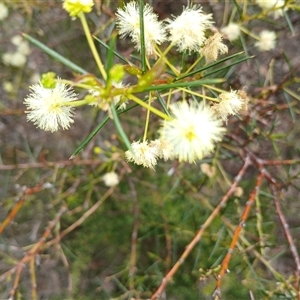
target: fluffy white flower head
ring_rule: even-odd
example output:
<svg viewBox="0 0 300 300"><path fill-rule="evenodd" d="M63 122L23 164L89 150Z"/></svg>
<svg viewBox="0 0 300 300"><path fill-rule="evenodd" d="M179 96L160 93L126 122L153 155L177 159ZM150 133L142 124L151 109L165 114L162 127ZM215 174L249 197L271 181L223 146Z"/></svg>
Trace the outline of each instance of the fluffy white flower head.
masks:
<svg viewBox="0 0 300 300"><path fill-rule="evenodd" d="M9 12L8 9L4 3L0 3L0 20L5 20L3 19L7 18Z"/></svg>
<svg viewBox="0 0 300 300"><path fill-rule="evenodd" d="M18 52L24 55L28 55L30 54L30 50L29 43L19 35L16 35L11 38L11 43L15 45L17 48L17 52Z"/></svg>
<svg viewBox="0 0 300 300"><path fill-rule="evenodd" d="M91 12L94 2L93 0L64 0L63 7L69 14L70 16L75 18L80 13L87 13Z"/></svg>
<svg viewBox="0 0 300 300"><path fill-rule="evenodd" d="M2 84L2 86L5 92L10 93L12 93L14 90L14 86L12 82L8 81L4 81Z"/></svg>
<svg viewBox="0 0 300 300"><path fill-rule="evenodd" d="M2 59L4 63L4 64L13 66L14 67L23 67L25 64L27 60L26 56L21 53L17 52L9 53L11 52L7 52L3 54Z"/></svg>
<svg viewBox="0 0 300 300"><path fill-rule="evenodd" d="M227 121L229 115L235 115L241 110L246 108L248 100L247 96L241 97L238 91L232 91L230 92L225 92L220 94L219 97L220 102L212 106L212 108L216 113L218 117L224 121Z"/></svg>
<svg viewBox="0 0 300 300"><path fill-rule="evenodd" d="M212 17L212 14L203 14L201 6L194 6L190 8L185 8L180 16L176 17L172 20L167 20L168 24L167 29L170 34L169 40L177 47L179 52L190 51L198 51L204 42L206 38L205 37L205 30L212 26L213 21L211 21Z"/></svg>
<svg viewBox="0 0 300 300"><path fill-rule="evenodd" d="M103 180L105 185L108 187L116 186L119 182L119 178L118 175L114 172L109 172L105 174L102 179Z"/></svg>
<svg viewBox="0 0 300 300"><path fill-rule="evenodd" d="M234 23L229 23L227 26L221 29L221 32L224 36L226 38L230 41L236 40L240 35L240 28L238 24Z"/></svg>
<svg viewBox="0 0 300 300"><path fill-rule="evenodd" d="M256 0L256 2L261 8L266 9L271 9L277 7L278 7L279 2L283 2L283 4L281 4L281 7L284 3L284 0L279 1L277 0Z"/></svg>
<svg viewBox="0 0 300 300"><path fill-rule="evenodd" d="M150 142L150 147L152 147L156 149L155 151L157 154L158 158L162 159L166 160L165 161L173 158L173 154L171 145L164 140L158 139L157 139Z"/></svg>
<svg viewBox="0 0 300 300"><path fill-rule="evenodd" d="M17 52L22 54L26 56L30 54L30 50L29 43L27 41L23 41L18 45L17 50Z"/></svg>
<svg viewBox="0 0 300 300"><path fill-rule="evenodd" d="M217 118L212 110L204 104L193 102L189 105L184 101L171 105L170 109L173 114L173 119L164 122L160 130L161 139L173 147L172 148L173 155L181 161L193 162L197 159L201 159L212 151L216 142L220 141L225 130L222 126L222 122Z"/></svg>
<svg viewBox="0 0 300 300"><path fill-rule="evenodd" d="M139 142L133 142L131 145L132 151L129 150L125 152L125 156L127 160L127 161L132 162L138 165L143 165L144 167L151 168L153 169L157 162L158 155L157 148L150 145L149 145L147 141L141 142L137 141Z"/></svg>
<svg viewBox="0 0 300 300"><path fill-rule="evenodd" d="M271 10L267 13L273 15L274 19L278 19L279 17L283 16L284 11L288 9L286 8L282 9L283 5L284 7L285 1L283 0L256 0L256 2L262 9L267 10Z"/></svg>
<svg viewBox="0 0 300 300"><path fill-rule="evenodd" d="M62 83L56 83L56 86L53 88L44 88L41 82L37 83L39 84L35 84L30 87L31 93L24 101L24 103L27 107L27 120L31 121L38 127L46 131L56 132L61 126L64 129L69 129L70 124L74 122L72 118L73 114L73 106L64 106L64 102L65 103L72 101L77 100L77 95L73 91L73 90L66 85Z"/></svg>
<svg viewBox="0 0 300 300"><path fill-rule="evenodd" d="M216 61L219 53L222 54L224 54L228 52L228 47L224 44L222 42L222 34L221 34L217 32L218 33L216 33L205 41L205 45L204 46L201 50L202 55L205 57L207 63L208 62L212 62Z"/></svg>
<svg viewBox="0 0 300 300"><path fill-rule="evenodd" d="M24 40L21 35L16 35L14 36L10 39L11 43L15 45L15 46L19 46Z"/></svg>
<svg viewBox="0 0 300 300"><path fill-rule="evenodd" d="M124 10L120 8L118 9L116 14L117 20L116 22L118 31L122 38L129 36L134 44L135 44L135 48L139 51L141 50L140 37L140 25L139 8L136 2L132 1L127 4L124 8ZM165 28L163 22L158 21L158 16L153 12L153 8L148 4L146 4L143 9L144 25L144 33L146 53L147 56L155 56L155 44L161 45L166 39L166 35Z"/></svg>
<svg viewBox="0 0 300 300"><path fill-rule="evenodd" d="M275 48L276 42L276 36L275 32L266 30L263 30L259 35L259 41L256 42L255 45L260 51L268 51Z"/></svg>
<svg viewBox="0 0 300 300"><path fill-rule="evenodd" d="M23 67L27 61L27 57L26 56L30 54L30 50L28 42L21 37L20 35L16 35L11 38L11 42L16 46L16 51L12 52L7 52L2 55L2 59L4 63L4 64L13 66L14 67Z"/></svg>

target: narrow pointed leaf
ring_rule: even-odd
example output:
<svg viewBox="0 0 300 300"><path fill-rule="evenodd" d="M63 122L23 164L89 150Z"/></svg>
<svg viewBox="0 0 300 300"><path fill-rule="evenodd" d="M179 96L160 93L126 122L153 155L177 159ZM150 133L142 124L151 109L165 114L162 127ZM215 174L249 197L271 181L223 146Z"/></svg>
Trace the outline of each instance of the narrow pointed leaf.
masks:
<svg viewBox="0 0 300 300"><path fill-rule="evenodd" d="M139 0L139 5L140 23L140 36L141 54L141 65L142 73L145 73L146 71L146 52L145 45L144 26L144 0Z"/></svg>
<svg viewBox="0 0 300 300"><path fill-rule="evenodd" d="M109 119L109 118L107 115L98 126L89 134L86 138L76 149L71 156L70 159L72 159L88 144L92 139L101 129Z"/></svg>
<svg viewBox="0 0 300 300"><path fill-rule="evenodd" d="M114 105L112 103L111 106L110 106L113 117L114 122L119 133L127 148L127 149L131 149L131 144L125 132L124 131L122 126L118 117L118 114Z"/></svg>
<svg viewBox="0 0 300 300"><path fill-rule="evenodd" d="M27 34L23 33L22 36L36 46L46 53L50 56L62 63L74 71L78 73L85 74L90 73L85 70L74 63L68 59L64 57L55 51L48 47L44 44Z"/></svg>

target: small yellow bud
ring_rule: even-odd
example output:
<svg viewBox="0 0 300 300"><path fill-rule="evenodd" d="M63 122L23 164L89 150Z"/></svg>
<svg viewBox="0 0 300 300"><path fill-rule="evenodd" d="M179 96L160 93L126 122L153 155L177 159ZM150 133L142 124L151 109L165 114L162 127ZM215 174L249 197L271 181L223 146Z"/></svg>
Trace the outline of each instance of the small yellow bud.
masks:
<svg viewBox="0 0 300 300"><path fill-rule="evenodd" d="M65 0L63 4L63 8L68 12L71 17L75 17L79 15L81 12L86 13L92 12L91 11L95 1L92 0Z"/></svg>
<svg viewBox="0 0 300 300"><path fill-rule="evenodd" d="M98 146L96 146L96 148L95 146L93 150L95 154L100 154L102 151L100 147Z"/></svg>
<svg viewBox="0 0 300 300"><path fill-rule="evenodd" d="M110 69L109 74L111 80L117 82L122 81L125 75L124 66L120 65L121 64L116 64Z"/></svg>
<svg viewBox="0 0 300 300"><path fill-rule="evenodd" d="M56 84L56 74L53 72L49 72L44 74L43 74L41 78L41 83L44 88L55 88Z"/></svg>

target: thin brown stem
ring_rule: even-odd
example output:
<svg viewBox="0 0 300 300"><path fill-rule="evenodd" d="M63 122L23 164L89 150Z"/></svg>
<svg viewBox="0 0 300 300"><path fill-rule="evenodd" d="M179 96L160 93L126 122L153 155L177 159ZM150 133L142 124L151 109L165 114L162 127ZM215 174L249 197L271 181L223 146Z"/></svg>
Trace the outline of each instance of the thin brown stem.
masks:
<svg viewBox="0 0 300 300"><path fill-rule="evenodd" d="M88 210L78 219L71 225L60 233L57 237L53 239L46 243L47 248L48 247L58 242L65 236L76 228L80 226L88 217L92 215L107 198L113 193L114 189L114 187L109 188L107 191L92 207Z"/></svg>
<svg viewBox="0 0 300 300"><path fill-rule="evenodd" d="M23 268L23 264L18 264L15 270L16 270L16 274L13 286L10 292L10 299L14 299L15 294L17 289L19 285L20 278Z"/></svg>
<svg viewBox="0 0 300 300"><path fill-rule="evenodd" d="M37 285L36 281L35 266L35 258L33 255L30 260L30 265L29 263L30 269L31 281L32 289L31 293L32 297L32 300L37 300Z"/></svg>
<svg viewBox="0 0 300 300"><path fill-rule="evenodd" d="M273 198L277 214L280 220L287 240L296 265L296 277L299 281L300 267L300 259L298 251L291 234L289 228L289 226L283 213L279 202L277 193L279 193L280 197L283 198L283 193L282 189L280 185L274 177L265 169L264 164L264 160L257 157L247 149L245 149L250 156L252 161L260 170L264 175L264 176L269 182L270 187L271 191L274 196ZM300 300L300 291L297 294L297 299Z"/></svg>
<svg viewBox="0 0 300 300"><path fill-rule="evenodd" d="M246 247L245 251L247 252L251 252L259 261L267 267L267 268L272 274L276 280L281 282L285 285L288 290L295 292L297 289L290 284L272 265L262 254L257 251L250 241L248 241L246 237L243 235L239 235L239 239ZM237 227L233 225L230 220L223 215L221 217L222 221L228 228L231 232L234 232L236 228ZM202 204L210 210L212 211L214 209L210 202L202 195L198 195L202 201Z"/></svg>
<svg viewBox="0 0 300 300"><path fill-rule="evenodd" d="M15 291L18 286L19 278L23 267L30 259L36 255L36 254L41 248L45 243L45 240L50 236L51 232L54 227L59 221L61 217L65 212L67 210L65 206L63 206L58 212L55 217L49 224L46 228L42 236L39 240L26 254L18 263L18 264L0 276L0 282L4 281L8 276L10 276L17 271L17 274L15 279L15 283L12 290L13 296L15 292Z"/></svg>
<svg viewBox="0 0 300 300"><path fill-rule="evenodd" d="M250 164L250 160L248 156L247 156L243 165L238 174L235 178L234 181L225 195L224 195L219 203L207 219L202 225L200 230L197 233L193 239L187 246L185 250L179 259L163 279L159 287L156 292L152 295L151 300L154 300L159 298L166 287L175 274L188 256L192 250L200 240L206 228L209 226L219 213L226 203L231 195L233 194L240 181L245 173L246 170Z"/></svg>
<svg viewBox="0 0 300 300"><path fill-rule="evenodd" d="M276 188L272 183L270 186L271 191L273 195L273 199L276 209L277 214L282 225L283 230L289 245L290 250L293 256L296 266L296 276L298 282L299 281L300 265L300 260L296 245L295 245L294 241L290 232L289 225L285 217L281 207ZM297 299L300 300L300 291L298 291L297 294ZM297 281L297 285L299 284L299 282L298 283Z"/></svg>
<svg viewBox="0 0 300 300"><path fill-rule="evenodd" d="M249 199L246 204L245 208L240 219L239 225L237 227L235 231L233 236L232 241L225 257L223 260L219 273L217 276L217 281L215 290L213 294L214 299L219 299L219 298L221 294L220 288L222 279L224 274L228 271L228 266L234 249L236 245L239 238L239 235L242 229L245 225L245 223L249 215L251 208L251 207L255 202L255 198L262 183L262 180L264 176L261 172L258 177L256 182L255 187L250 195Z"/></svg>
<svg viewBox="0 0 300 300"><path fill-rule="evenodd" d="M26 163L10 165L4 165L0 164L0 170L10 170L19 169L40 168L44 168L61 166L90 165L96 165L101 164L104 162L101 160L86 159L84 160L66 160L54 162L46 162L48 161L43 162L31 163Z"/></svg>
<svg viewBox="0 0 300 300"><path fill-rule="evenodd" d="M45 186L43 185L37 185L37 186L30 188L28 188L26 187L22 195L19 199L18 201L10 212L8 216L6 218L0 225L0 233L1 235L3 231L6 227L15 217L23 205L27 197L28 196L38 192L45 188Z"/></svg>
<svg viewBox="0 0 300 300"><path fill-rule="evenodd" d="M136 272L137 251L137 239L138 235L139 219L139 210L137 193L133 183L129 178L129 183L133 200L133 206L134 222L133 229L131 237L131 251L130 255L129 272L129 288L132 292L134 289L134 276Z"/></svg>

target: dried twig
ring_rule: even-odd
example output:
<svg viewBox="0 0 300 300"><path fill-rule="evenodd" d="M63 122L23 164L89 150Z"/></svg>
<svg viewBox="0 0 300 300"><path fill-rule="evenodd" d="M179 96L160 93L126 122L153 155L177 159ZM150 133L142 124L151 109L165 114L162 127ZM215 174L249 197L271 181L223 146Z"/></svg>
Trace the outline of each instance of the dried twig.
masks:
<svg viewBox="0 0 300 300"><path fill-rule="evenodd" d="M296 267L296 272L297 286L299 283L300 265L300 261L298 252L295 244L289 229L289 226L281 208L281 206L278 198L277 191L273 184L271 184L270 187L271 191L273 195L273 198L276 209L276 211L282 225L283 230L289 245L290 250L292 254L297 268ZM297 291L297 299L300 300L300 292L298 288Z"/></svg>
<svg viewBox="0 0 300 300"><path fill-rule="evenodd" d="M286 237L296 265L297 269L296 268L297 276L299 276L300 268L300 258L296 247L291 235L288 224L281 209L281 207L277 198L277 194L278 192L282 198L283 196L283 192L280 185L277 181L264 167L263 163L264 161L255 156L255 155L248 150L247 151L251 157L251 159L256 166L257 164L257 166L264 175L264 176L269 182L271 190L274 196L274 202L278 216L283 226L283 228Z"/></svg>
<svg viewBox="0 0 300 300"><path fill-rule="evenodd" d="M248 156L247 156L243 165L238 174L235 178L234 181L225 195L224 195L219 203L207 219L202 225L201 228L191 242L187 246L185 250L179 259L172 268L163 279L159 287L156 292L152 295L151 300L154 300L159 298L169 282L190 253L195 246L200 240L205 230L212 222L219 213L222 208L225 205L229 198L234 192L240 181L245 173L246 170L250 164L250 160Z"/></svg>
<svg viewBox="0 0 300 300"><path fill-rule="evenodd" d="M273 275L276 280L282 282L286 287L288 289L291 291L296 292L297 289L290 284L272 265L262 254L258 252L250 241L249 242L245 236L246 235L239 235L239 240L244 244L242 245L246 246L245 251L250 252L263 264L264 264ZM222 214L221 218L223 222L230 230L230 231L234 232L236 228L236 226L232 224L230 220ZM210 202L204 197L200 195L203 205L212 211L214 209Z"/></svg>
<svg viewBox="0 0 300 300"><path fill-rule="evenodd" d="M30 268L31 280L32 290L31 294L32 296L32 300L37 300L37 289L36 291L37 287L36 279L35 268L35 258L33 255L30 260Z"/></svg>
<svg viewBox="0 0 300 300"><path fill-rule="evenodd" d="M7 277L12 275L13 273L17 272L14 282L13 286L10 292L10 299L13 299L15 292L18 287L21 273L24 265L29 261L34 258L34 257L44 244L46 239L47 239L51 232L53 228L59 221L63 213L67 210L65 206L63 206L56 215L54 219L52 220L46 228L42 236L39 240L26 254L18 263L18 264L9 270L4 273L0 276L0 282L4 281Z"/></svg>
<svg viewBox="0 0 300 300"><path fill-rule="evenodd" d="M137 193L133 183L131 179L129 179L129 183L133 200L133 206L134 222L133 229L131 237L131 249L129 267L129 288L132 292L134 289L134 275L136 272L137 249L138 225L139 227L139 210Z"/></svg>
<svg viewBox="0 0 300 300"><path fill-rule="evenodd" d="M71 232L76 228L80 226L86 219L92 215L107 198L113 193L114 189L114 187L110 187L106 192L99 200L78 219L71 225L60 233L57 237L53 239L46 243L47 248L48 247L59 242L62 238Z"/></svg>
<svg viewBox="0 0 300 300"><path fill-rule="evenodd" d="M246 204L245 208L240 219L239 225L237 227L235 231L233 236L232 241L225 257L223 260L219 273L217 276L217 281L215 290L213 294L214 299L219 299L221 295L221 293L220 288L223 275L228 271L228 266L234 249L238 240L240 232L245 225L245 223L247 219L251 209L251 207L255 201L255 198L258 192L259 187L261 186L264 175L261 172L258 177L256 182L255 187L250 195L249 199Z"/></svg>
<svg viewBox="0 0 300 300"><path fill-rule="evenodd" d="M45 185L37 185L37 186L30 188L28 188L26 187L22 195L19 199L18 201L10 212L8 216L6 218L0 225L0 234L2 234L2 233L5 228L15 217L23 205L27 197L28 196L29 196L40 191L46 187L48 187Z"/></svg>
<svg viewBox="0 0 300 300"><path fill-rule="evenodd" d="M40 168L57 167L81 165L98 165L103 163L103 161L101 160L87 159L83 160L66 160L54 162L50 162L46 161L45 162L27 163L16 164L10 165L6 165L0 164L0 170L8 170L21 169Z"/></svg>

